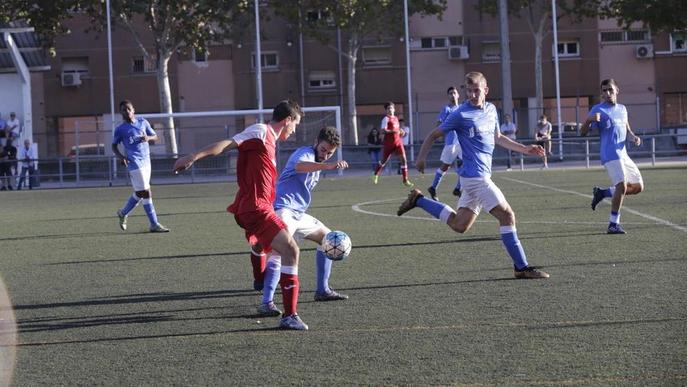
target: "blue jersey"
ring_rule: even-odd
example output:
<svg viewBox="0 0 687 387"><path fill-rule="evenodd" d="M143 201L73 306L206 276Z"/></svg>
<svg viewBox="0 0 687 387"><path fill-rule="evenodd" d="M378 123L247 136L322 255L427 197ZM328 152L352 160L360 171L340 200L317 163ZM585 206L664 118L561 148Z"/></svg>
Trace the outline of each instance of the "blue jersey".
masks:
<svg viewBox="0 0 687 387"><path fill-rule="evenodd" d="M459 172L460 176L470 178L487 176L491 175L492 156L495 143L495 131L498 131L498 116L495 106L487 101L482 108L477 107L466 101L444 121L439 127L444 133L455 132L461 147L463 164Z"/></svg>
<svg viewBox="0 0 687 387"><path fill-rule="evenodd" d="M274 203L274 209L287 208L296 212L303 213L308 209L311 201L311 192L319 181L320 171L305 173L300 173L296 172L296 164L303 162L316 162L315 149L311 146L305 146L296 150L289 158L285 167L281 173L278 180L276 190L276 197Z"/></svg>
<svg viewBox="0 0 687 387"><path fill-rule="evenodd" d="M600 155L601 163L604 164L609 161L616 160L623 156L627 155L625 146L627 130L627 125L628 119L626 107L621 104L612 104L604 102L592 107L588 117L594 117L596 113L600 113L601 120L599 122L593 121L591 127L599 129L600 141Z"/></svg>
<svg viewBox="0 0 687 387"><path fill-rule="evenodd" d="M456 110L457 110L460 105L446 105L440 112L437 118L437 120L440 124L444 122L449 115ZM451 145L455 143L457 139L455 132L450 132L445 135L444 141L446 145Z"/></svg>
<svg viewBox="0 0 687 387"><path fill-rule="evenodd" d="M149 144L141 139L145 133L148 137L157 135L150 125L148 121L143 118L135 118L134 123L125 122L119 125L115 130L112 144L115 145L122 143L126 151L127 160L129 161L127 169L131 171L139 169L143 166L150 163L150 155Z"/></svg>

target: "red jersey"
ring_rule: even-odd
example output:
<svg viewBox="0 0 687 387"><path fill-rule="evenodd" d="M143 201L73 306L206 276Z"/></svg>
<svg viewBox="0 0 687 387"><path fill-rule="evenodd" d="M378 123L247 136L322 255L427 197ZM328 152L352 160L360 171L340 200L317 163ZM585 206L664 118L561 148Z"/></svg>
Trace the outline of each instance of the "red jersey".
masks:
<svg viewBox="0 0 687 387"><path fill-rule="evenodd" d="M388 115L383 118L381 125L382 130L393 131L393 133L384 132L384 138L383 142L385 146L397 145L398 144L402 145L400 134L400 125L397 117Z"/></svg>
<svg viewBox="0 0 687 387"><path fill-rule="evenodd" d="M234 201L227 209L230 213L239 214L260 210L272 210L275 197L277 172L276 163L276 135L270 126L263 124L254 124L234 136L233 140L238 144L237 179L239 188Z"/></svg>

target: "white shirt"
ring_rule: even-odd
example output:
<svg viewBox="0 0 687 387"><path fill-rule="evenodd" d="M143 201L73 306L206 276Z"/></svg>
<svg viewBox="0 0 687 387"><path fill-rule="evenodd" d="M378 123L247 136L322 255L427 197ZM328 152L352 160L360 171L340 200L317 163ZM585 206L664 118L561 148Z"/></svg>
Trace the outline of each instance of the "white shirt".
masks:
<svg viewBox="0 0 687 387"><path fill-rule="evenodd" d="M20 123L19 121L16 117L12 120L7 120L6 123L6 128L11 131L14 135L14 137L18 137L20 133Z"/></svg>
<svg viewBox="0 0 687 387"><path fill-rule="evenodd" d="M38 157L34 146L30 146L29 149L25 149L27 148L23 145L19 148L18 155L18 160L21 161L23 167L30 167L30 163L34 163L34 166ZM29 162L24 161L27 157L32 160Z"/></svg>

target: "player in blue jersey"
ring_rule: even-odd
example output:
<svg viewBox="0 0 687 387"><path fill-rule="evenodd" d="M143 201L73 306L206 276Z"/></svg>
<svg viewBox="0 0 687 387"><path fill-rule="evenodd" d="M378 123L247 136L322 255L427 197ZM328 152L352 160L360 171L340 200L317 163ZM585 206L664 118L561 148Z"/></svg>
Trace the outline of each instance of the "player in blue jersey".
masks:
<svg viewBox="0 0 687 387"><path fill-rule="evenodd" d="M127 167L134 192L122 209L117 211L120 228L125 231L127 227L127 215L142 201L150 223L150 232L170 232L167 228L161 225L158 220L152 199L150 187L151 165L150 158L149 141L158 141L158 137L147 120L135 117L135 111L131 101L125 100L119 104L121 114L124 122L115 129L112 145L113 154ZM120 142L126 151L126 155L121 153L119 147Z"/></svg>
<svg viewBox="0 0 687 387"><path fill-rule="evenodd" d="M625 143L629 133L629 139L637 146L641 145L641 139L632 132L628 119L627 108L616 101L620 89L614 79L606 79L601 82L601 98L603 102L592 107L586 120L581 129L581 134L585 137L591 127L599 129L600 139L600 158L611 180L612 186L606 188L594 187L591 206L593 211L606 196L612 198L611 211L609 218L608 234L626 234L620 223L620 211L625 196L639 194L644 188L642 176L637 166L628 156Z"/></svg>
<svg viewBox="0 0 687 387"><path fill-rule="evenodd" d="M326 257L321 246L324 236L331 230L317 219L306 213L310 205L312 191L320 179L320 171L327 170L343 169L348 167L347 161L326 162L335 152L342 140L334 127L325 127L319 132L315 145L302 147L293 152L278 179L274 204L275 212L284 222L287 226L288 232L298 241L305 239L309 240L317 244L315 257L316 263L316 289L314 297L315 301L323 301L346 300L348 296L337 292L331 289L328 284L333 261ZM273 253L268 259L264 275L262 304L258 307L258 314L265 316L277 316L282 313L275 305L273 301L275 291L279 281L281 262L281 257ZM261 253L263 248L259 245L252 245L251 249L253 253Z"/></svg>
<svg viewBox="0 0 687 387"><path fill-rule="evenodd" d="M446 172L455 161L456 163L456 172L459 173L459 169L462 164L461 155L461 149L455 132L451 131L444 136L445 144L440 157L442 164L436 171L432 185L427 189L433 199L438 200L436 191L440 183ZM449 98L449 102L442 110L439 114L437 120L437 125L443 123L450 114L458 108L459 104L459 94L457 88L452 86L447 89L447 93ZM460 180L459 177L452 193L456 196L460 196Z"/></svg>
<svg viewBox="0 0 687 387"><path fill-rule="evenodd" d="M496 107L485 100L488 90L486 78L480 72L471 72L465 75L465 89L467 100L440 125L429 134L423 143L416 161L416 168L423 174L427 155L434 141L453 130L457 135L462 149L463 164L459 173L463 192L458 202L458 211L438 201L424 197L419 189L412 190L397 212L399 216L416 207L421 208L459 233L467 232L474 223L482 207L499 220L501 239L513 262L515 277L524 279L549 278L548 274L529 265L523 248L518 238L515 225L515 215L500 189L491 180L492 157L495 144L517 152L544 157L544 149L537 145L526 146L500 134Z"/></svg>

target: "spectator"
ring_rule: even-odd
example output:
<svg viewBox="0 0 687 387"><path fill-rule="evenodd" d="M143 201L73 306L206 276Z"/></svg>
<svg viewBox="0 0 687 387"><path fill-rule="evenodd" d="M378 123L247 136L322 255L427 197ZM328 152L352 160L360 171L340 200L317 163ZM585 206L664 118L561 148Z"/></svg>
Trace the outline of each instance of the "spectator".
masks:
<svg viewBox="0 0 687 387"><path fill-rule="evenodd" d="M512 122L512 118L510 114L505 114L505 122L501 125L500 129L501 133L512 140L516 140L516 135L518 130L516 125ZM507 170L510 171L512 167L512 151L508 148Z"/></svg>
<svg viewBox="0 0 687 387"><path fill-rule="evenodd" d="M25 139L23 147L19 150L19 159L21 167L21 171L18 173L19 179L17 186L17 190L21 190L24 185L25 180L28 174L28 183L29 189L33 189L33 183L34 179L33 176L35 172L35 163L38 157L37 158L36 150L31 146L31 142L29 139Z"/></svg>
<svg viewBox="0 0 687 387"><path fill-rule="evenodd" d="M368 149L368 153L372 162L372 166L373 172L379 163L382 140L380 135L378 129L373 126L369 133L367 137Z"/></svg>
<svg viewBox="0 0 687 387"><path fill-rule="evenodd" d="M6 132L6 122L2 117L1 112L0 114L0 148L5 146L7 137ZM1 149L0 149L1 152L3 150Z"/></svg>
<svg viewBox="0 0 687 387"><path fill-rule="evenodd" d="M547 156L551 154L551 137L552 127L550 122L548 122L547 116L542 114L539 119L535 132L535 136L536 144L541 146L545 149L546 153L543 159L543 168L548 168L548 163Z"/></svg>
<svg viewBox="0 0 687 387"><path fill-rule="evenodd" d="M5 145L3 148L2 152L0 152L0 176L1 184L0 191L9 190L13 190L12 183L13 177L12 168L16 162L17 154L17 149L12 144L12 140L8 138Z"/></svg>
<svg viewBox="0 0 687 387"><path fill-rule="evenodd" d="M21 132L21 128L19 120L16 116L15 112L10 112L10 119L6 123L6 136L14 141L20 136Z"/></svg>

